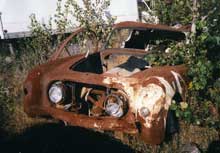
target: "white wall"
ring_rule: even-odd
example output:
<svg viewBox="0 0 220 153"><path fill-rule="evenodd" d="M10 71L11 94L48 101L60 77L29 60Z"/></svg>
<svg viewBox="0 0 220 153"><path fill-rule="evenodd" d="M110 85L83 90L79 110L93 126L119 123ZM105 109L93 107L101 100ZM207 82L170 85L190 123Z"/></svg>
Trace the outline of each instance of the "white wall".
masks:
<svg viewBox="0 0 220 153"><path fill-rule="evenodd" d="M4 29L5 29L9 32L8 33L18 32L29 31L28 27L30 23L30 19L29 17L32 13L36 14L38 19L41 21L45 20L45 23L49 18L49 17L53 15L55 11L56 7L56 0L0 0L0 12L2 12L2 18ZM2 30L0 30L0 34L2 35Z"/></svg>
<svg viewBox="0 0 220 153"><path fill-rule="evenodd" d="M137 0L111 0L111 4L109 8L111 13L113 16L117 16L117 21L115 22L128 21L137 21L138 19L138 15Z"/></svg>
<svg viewBox="0 0 220 153"><path fill-rule="evenodd" d="M29 17L31 13L35 13L37 16L38 20L43 21L44 21L46 24L50 16L52 16L52 18L54 13L55 13L57 0L0 0L0 12L2 12L2 19L4 27L8 32L9 33L18 32L29 31L28 27L30 23L30 19ZM137 2L136 0L111 0L111 4L109 9L111 14L115 16L117 16L117 22L129 20L130 21L135 21L138 19ZM0 34L2 38L2 31L0 28Z"/></svg>

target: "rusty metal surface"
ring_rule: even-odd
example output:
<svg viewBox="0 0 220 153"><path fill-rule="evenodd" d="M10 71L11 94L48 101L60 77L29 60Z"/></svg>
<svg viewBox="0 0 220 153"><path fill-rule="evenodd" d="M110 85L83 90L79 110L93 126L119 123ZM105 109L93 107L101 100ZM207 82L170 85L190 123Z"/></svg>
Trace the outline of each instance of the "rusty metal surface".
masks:
<svg viewBox="0 0 220 153"><path fill-rule="evenodd" d="M115 25L114 28L140 28L151 29L166 30L170 31L183 32L189 32L191 30L191 26L184 26L177 28L171 27L166 25L156 24L150 24L138 22L128 21L124 21L126 22L121 22Z"/></svg>
<svg viewBox="0 0 220 153"><path fill-rule="evenodd" d="M187 70L184 65L176 66L167 66L147 68L143 70L132 73L129 76L117 73L114 71L109 72L107 70L100 74L88 72L82 72L71 69L87 59L84 54L81 54L70 57L59 59L57 59L64 47L72 37L83 29L79 29L71 35L65 40L54 54L48 63L36 67L30 71L24 83L24 90L25 94L24 99L24 109L27 114L31 116L49 116L66 122L71 125L104 130L114 130L139 135L146 143L153 144L157 144L161 143L164 137L166 123L167 113L173 97L176 92L180 93L184 101L187 90L185 83L185 74ZM128 100L128 112L122 117L118 118L105 115L97 116L90 116L86 114L81 114L77 112L72 112L62 109L57 108L54 104L51 103L48 97L48 89L52 82L57 81L56 80L74 82L74 84L99 86L106 89L118 89L114 92L120 91ZM89 101L95 105L99 113L103 108L107 93L103 92L103 90L96 90L86 86L82 89L81 98L83 97L85 101ZM101 61L104 62L107 56L116 54L119 55L134 55L143 56L150 53L149 52L132 49L109 49L95 54L100 55ZM150 25L139 23L124 22L116 27L138 26L147 27ZM144 107L151 111L145 116L141 111ZM157 26L156 28L170 30L170 28L161 26ZM96 94L99 98L98 100L88 94ZM141 127L137 126L137 122L140 123Z"/></svg>

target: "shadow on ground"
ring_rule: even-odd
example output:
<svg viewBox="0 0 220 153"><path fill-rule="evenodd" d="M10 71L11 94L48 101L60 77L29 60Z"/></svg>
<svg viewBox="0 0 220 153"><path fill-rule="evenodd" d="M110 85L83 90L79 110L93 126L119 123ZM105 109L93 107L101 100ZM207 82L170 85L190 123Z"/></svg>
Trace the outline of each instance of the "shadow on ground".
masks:
<svg viewBox="0 0 220 153"><path fill-rule="evenodd" d="M214 141L210 143L208 149L207 153L220 153L220 141L218 140L219 141Z"/></svg>
<svg viewBox="0 0 220 153"><path fill-rule="evenodd" d="M39 125L27 129L26 131L19 135L15 136L9 140L0 143L0 152L3 153L71 153L79 153L77 152L84 153L117 153L133 153L134 151L127 146L116 140L106 135L96 132L80 128L74 127L65 126L58 124L52 123L47 124Z"/></svg>

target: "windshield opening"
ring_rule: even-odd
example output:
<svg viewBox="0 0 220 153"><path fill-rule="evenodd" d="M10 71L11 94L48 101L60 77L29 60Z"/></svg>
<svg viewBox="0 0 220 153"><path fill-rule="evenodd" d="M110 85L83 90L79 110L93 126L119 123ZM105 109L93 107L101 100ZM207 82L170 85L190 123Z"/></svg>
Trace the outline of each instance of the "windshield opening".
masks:
<svg viewBox="0 0 220 153"><path fill-rule="evenodd" d="M125 28L121 29L115 29L112 33L110 37L106 46L106 48L126 48L135 49L150 50L150 48L157 47L159 46L159 48L163 49L167 48L170 43L171 43L186 39L185 38L185 34L181 32L171 31L162 30L154 29L134 29Z"/></svg>

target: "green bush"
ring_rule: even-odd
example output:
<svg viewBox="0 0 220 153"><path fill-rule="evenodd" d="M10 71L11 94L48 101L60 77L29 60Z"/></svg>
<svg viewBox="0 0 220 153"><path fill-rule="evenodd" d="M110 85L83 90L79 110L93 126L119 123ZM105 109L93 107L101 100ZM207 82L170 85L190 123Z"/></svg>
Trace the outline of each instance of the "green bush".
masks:
<svg viewBox="0 0 220 153"><path fill-rule="evenodd" d="M175 23L188 24L192 24L196 29L189 33L187 35L186 41L176 44L171 44L169 53L162 53L162 55L153 54L147 58L151 64L158 65L168 65L185 64L188 68L188 76L190 80L188 85L189 91L187 100L190 106L185 109L181 109L181 106L174 103L172 104L171 109L176 110L176 116L189 122L216 127L220 126L219 122L220 100L219 96L220 92L219 80L220 76L220 56L219 52L220 48L220 28L218 23L220 22L220 4L216 0L208 1L198 1L196 5L193 6L193 1L186 0L182 1L178 0L173 0L171 4L166 4L165 1L159 1L155 7L156 11L161 23L173 25Z"/></svg>

